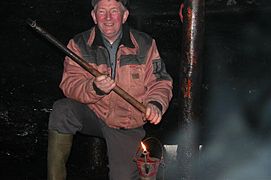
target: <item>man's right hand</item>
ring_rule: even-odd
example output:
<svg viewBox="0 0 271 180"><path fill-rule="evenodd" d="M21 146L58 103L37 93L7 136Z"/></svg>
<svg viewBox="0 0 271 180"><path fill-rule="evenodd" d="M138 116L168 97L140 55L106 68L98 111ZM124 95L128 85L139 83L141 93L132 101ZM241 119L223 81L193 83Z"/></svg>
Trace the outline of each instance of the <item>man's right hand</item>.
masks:
<svg viewBox="0 0 271 180"><path fill-rule="evenodd" d="M103 92L107 94L111 92L112 90L116 85L115 81L108 76L106 75L100 75L102 76L97 76L94 80L94 82L97 88L101 90Z"/></svg>

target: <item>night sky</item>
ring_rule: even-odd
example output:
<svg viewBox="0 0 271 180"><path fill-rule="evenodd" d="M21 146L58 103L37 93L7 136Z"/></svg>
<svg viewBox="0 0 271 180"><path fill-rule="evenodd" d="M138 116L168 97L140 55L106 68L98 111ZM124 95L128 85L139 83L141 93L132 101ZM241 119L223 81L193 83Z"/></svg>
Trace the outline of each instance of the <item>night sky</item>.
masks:
<svg viewBox="0 0 271 180"><path fill-rule="evenodd" d="M202 65L202 82L199 86L201 91L200 136L200 143L204 146L199 167L194 170L204 180L222 180L227 179L234 180L249 179L254 180L258 179L264 180L271 179L270 166L271 138L271 78L271 2L262 0L206 0L204 46L201 59ZM49 113L55 100L64 97L58 86L61 79L64 54L31 29L25 22L28 17L34 20L65 44L76 34L90 28L93 24L90 15L91 6L89 0L57 0L53 1L37 0L22 0L17 2L11 1L0 1L1 22L0 41L1 58L0 65L0 87L0 178L4 180L17 180L46 179L47 126ZM155 136L164 144L178 144L181 133L179 124L180 104L179 100L180 84L179 79L181 74L180 70L182 61L182 38L183 26L178 15L181 1L175 0L132 0L130 4L130 15L128 22L131 26L147 33L155 38L161 55L165 62L166 66L174 81L174 96L161 124L155 127L150 125L145 127L149 136ZM106 158L99 153L104 150L104 141L78 135L71 158L69 166L72 175L102 179L106 171L105 164ZM170 180L178 179L179 175L176 173L170 176ZM86 156L96 161L84 161ZM79 153L87 155L82 157L78 157Z"/></svg>

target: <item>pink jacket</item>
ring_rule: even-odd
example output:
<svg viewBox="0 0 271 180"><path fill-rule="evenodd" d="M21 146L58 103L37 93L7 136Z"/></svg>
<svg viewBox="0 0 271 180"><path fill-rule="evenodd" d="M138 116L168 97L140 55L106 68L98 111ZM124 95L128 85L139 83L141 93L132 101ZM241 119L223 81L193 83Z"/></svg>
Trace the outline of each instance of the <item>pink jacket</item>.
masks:
<svg viewBox="0 0 271 180"><path fill-rule="evenodd" d="M144 104L153 103L159 107L163 114L167 109L172 96L172 80L170 76L166 71L164 63L161 59L154 40L144 33L134 30L124 26L123 30L123 34L117 54L116 67L116 73L115 80L118 86L123 89L140 102ZM102 119L107 125L113 128L122 128L119 122L122 118L129 119L129 123L128 128L136 128L144 125L144 115L114 92L112 91L109 95L100 94L93 86L94 77L90 73L86 71L67 56L64 62L64 68L62 80L60 86L65 96L85 104L96 113L98 117ZM69 41L68 48L84 59L100 72L107 74L111 74L111 70L107 50L103 44L101 32L95 27L90 30L79 34Z"/></svg>

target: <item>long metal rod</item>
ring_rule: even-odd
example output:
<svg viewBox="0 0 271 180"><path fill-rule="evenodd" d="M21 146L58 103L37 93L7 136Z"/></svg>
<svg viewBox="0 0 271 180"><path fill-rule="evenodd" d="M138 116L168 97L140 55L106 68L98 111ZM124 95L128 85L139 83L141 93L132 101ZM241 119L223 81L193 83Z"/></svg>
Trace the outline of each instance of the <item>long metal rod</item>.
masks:
<svg viewBox="0 0 271 180"><path fill-rule="evenodd" d="M203 62L202 57L204 39L205 13L205 0L184 0L184 3L181 7L181 19L183 22L182 47L182 65L180 71L180 85L183 89L180 89L180 104L181 106L179 116L181 131L181 138L178 145L177 156L179 163L180 171L182 172L181 179L188 180L192 180L196 179L193 169L195 160L197 156L199 144L198 139L198 127L200 115L200 101L202 69Z"/></svg>
<svg viewBox="0 0 271 180"><path fill-rule="evenodd" d="M87 61L80 57L65 46L53 36L46 31L44 29L37 25L36 21L30 20L32 19L27 19L27 24L44 37L50 42L61 50L69 57L87 71L91 74L96 77L102 75L102 73L101 73L94 68L89 64L88 65ZM146 107L125 91L117 85L116 85L114 89L112 90L116 93L121 97L140 111L144 113L146 112Z"/></svg>

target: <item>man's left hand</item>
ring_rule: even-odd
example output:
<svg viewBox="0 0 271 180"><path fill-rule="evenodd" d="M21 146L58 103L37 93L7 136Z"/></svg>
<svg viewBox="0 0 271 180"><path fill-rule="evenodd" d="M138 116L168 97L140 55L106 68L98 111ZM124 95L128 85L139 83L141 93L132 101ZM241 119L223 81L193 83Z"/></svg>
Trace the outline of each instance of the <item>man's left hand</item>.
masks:
<svg viewBox="0 0 271 180"><path fill-rule="evenodd" d="M159 108L156 106L152 104L148 104L146 108L145 118L151 123L156 125L156 124L160 123L160 122L162 118L162 114Z"/></svg>

